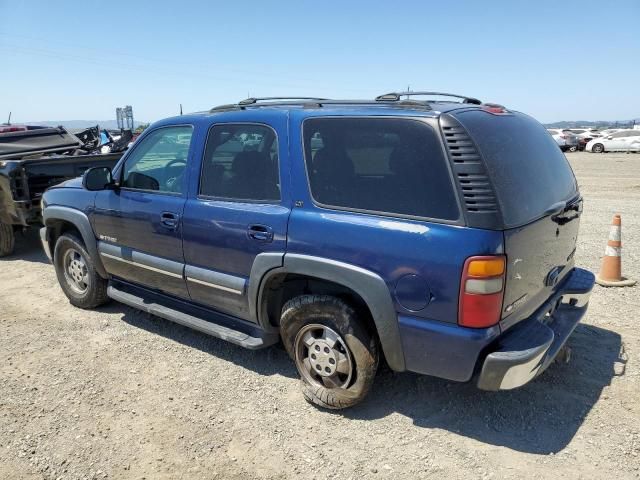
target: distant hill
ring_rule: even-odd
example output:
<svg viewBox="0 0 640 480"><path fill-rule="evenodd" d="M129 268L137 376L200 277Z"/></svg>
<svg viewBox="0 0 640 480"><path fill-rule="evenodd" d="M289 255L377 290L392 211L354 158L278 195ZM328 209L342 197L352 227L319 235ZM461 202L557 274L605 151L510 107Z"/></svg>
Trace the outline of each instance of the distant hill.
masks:
<svg viewBox="0 0 640 480"><path fill-rule="evenodd" d="M591 127L603 129L604 128L632 128L633 124L640 124L640 117L639 119L612 121L589 121L585 120L579 121L562 121L544 124L545 127L550 128L568 128Z"/></svg>
<svg viewBox="0 0 640 480"><path fill-rule="evenodd" d="M59 121L36 121L22 122L25 124L30 125L53 126L63 126L67 129L73 130L74 129L81 129L98 125L102 128L109 129L118 129L117 120L61 120ZM134 121L134 128L139 126L142 124L147 124L147 122Z"/></svg>

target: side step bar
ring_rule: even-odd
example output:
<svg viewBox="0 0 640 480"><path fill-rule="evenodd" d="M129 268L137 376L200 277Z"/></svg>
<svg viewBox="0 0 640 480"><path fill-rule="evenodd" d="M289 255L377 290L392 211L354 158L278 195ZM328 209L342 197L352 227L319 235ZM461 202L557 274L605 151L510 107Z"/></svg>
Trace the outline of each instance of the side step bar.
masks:
<svg viewBox="0 0 640 480"><path fill-rule="evenodd" d="M112 299L134 308L199 331L249 349L260 349L277 343L279 339L277 334L264 332L256 326L248 327L255 336L193 315L169 307L156 302L155 295L144 297L138 291L118 288L110 283L106 294Z"/></svg>

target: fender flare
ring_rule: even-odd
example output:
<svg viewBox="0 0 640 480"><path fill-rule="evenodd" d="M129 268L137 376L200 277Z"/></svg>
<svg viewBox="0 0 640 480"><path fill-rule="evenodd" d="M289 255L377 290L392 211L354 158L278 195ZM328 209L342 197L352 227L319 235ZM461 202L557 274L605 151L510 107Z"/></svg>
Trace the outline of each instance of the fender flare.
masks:
<svg viewBox="0 0 640 480"><path fill-rule="evenodd" d="M96 270L101 277L107 279L108 275L103 265L98 251L96 238L88 217L85 213L79 210L62 206L53 205L45 208L43 212L43 223L48 230L54 225L56 221L65 221L77 228L81 235L87 250L95 264Z"/></svg>
<svg viewBox="0 0 640 480"><path fill-rule="evenodd" d="M397 316L388 286L382 278L375 273L357 266L342 262L324 258L298 254L292 254L286 253L284 257L284 262L282 266L266 271L260 282L258 296L254 299L250 298L250 302L258 305L257 313L259 317L264 315L259 307L262 303L264 290L272 276L280 274L298 274L334 282L350 289L356 293L363 299L370 311L377 330L381 346L388 364L395 371L402 371L406 369ZM260 324L264 324L264 318L257 318Z"/></svg>

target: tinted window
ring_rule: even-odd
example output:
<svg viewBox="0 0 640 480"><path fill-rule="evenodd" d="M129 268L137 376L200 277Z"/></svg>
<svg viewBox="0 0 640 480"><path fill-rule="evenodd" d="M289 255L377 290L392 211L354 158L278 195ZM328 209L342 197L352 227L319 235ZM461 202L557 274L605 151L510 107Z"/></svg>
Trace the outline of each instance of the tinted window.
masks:
<svg viewBox="0 0 640 480"><path fill-rule="evenodd" d="M262 125L239 124L214 125L210 130L202 167L200 190L201 195L227 199L275 201L280 199L280 191L277 154L278 150L275 132L271 129Z"/></svg>
<svg viewBox="0 0 640 480"><path fill-rule="evenodd" d="M455 115L466 128L479 148L496 190L506 227L526 224L542 216L547 209L556 203L572 199L577 193L577 185L572 171L566 159L553 139L546 135L545 129L537 121L523 114L495 115L476 110Z"/></svg>
<svg viewBox="0 0 640 480"><path fill-rule="evenodd" d="M144 137L136 146L124 165L122 186L126 188L176 193L182 193L184 182L184 173L186 166L192 131L191 126L177 126L158 129Z"/></svg>
<svg viewBox="0 0 640 480"><path fill-rule="evenodd" d="M305 120L303 130L306 164L312 195L316 201L325 205L353 209L447 220L456 220L459 216L456 198L442 149L432 128L418 121L401 119L331 118L315 118Z"/></svg>

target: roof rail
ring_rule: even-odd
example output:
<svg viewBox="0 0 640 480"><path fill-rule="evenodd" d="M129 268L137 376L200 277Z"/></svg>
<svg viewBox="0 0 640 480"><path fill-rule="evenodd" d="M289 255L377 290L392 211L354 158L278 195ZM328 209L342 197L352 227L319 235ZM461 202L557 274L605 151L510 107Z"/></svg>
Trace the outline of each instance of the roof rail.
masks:
<svg viewBox="0 0 640 480"><path fill-rule="evenodd" d="M410 91L408 92L392 92L377 96L375 100L379 102L396 102L400 101L402 96L444 96L463 99L463 103L482 105L481 101L475 98L454 94L440 92L418 91Z"/></svg>
<svg viewBox="0 0 640 480"><path fill-rule="evenodd" d="M305 97L298 99L293 99L289 100L284 97L268 97L271 98L285 98L281 101L262 101L257 99L252 103L227 104L214 107L209 110L209 113L215 113L233 110L245 110L249 108L255 108L279 106L294 106L320 108L325 106L334 105L382 106L382 105L399 108L419 108L427 110L432 110L428 103L424 101L408 100L403 100L391 102L390 101L384 102L372 100L366 100L332 99L328 100L309 97Z"/></svg>
<svg viewBox="0 0 640 480"><path fill-rule="evenodd" d="M240 101L239 100L238 105L252 105L264 101L271 101L278 100L276 101L289 100L310 100L325 101L329 99L317 97L250 97Z"/></svg>

